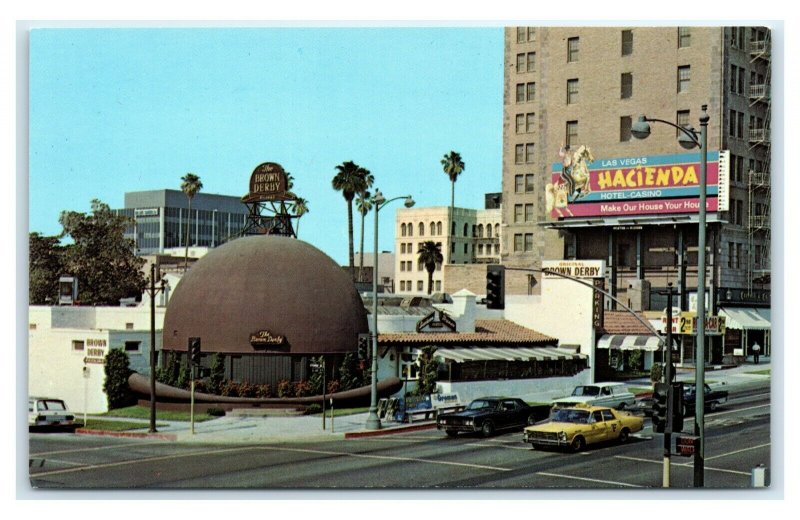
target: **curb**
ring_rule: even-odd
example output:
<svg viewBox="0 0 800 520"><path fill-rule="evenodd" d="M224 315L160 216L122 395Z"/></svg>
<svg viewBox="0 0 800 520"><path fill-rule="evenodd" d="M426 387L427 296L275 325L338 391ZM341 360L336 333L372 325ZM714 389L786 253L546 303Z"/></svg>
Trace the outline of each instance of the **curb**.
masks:
<svg viewBox="0 0 800 520"><path fill-rule="evenodd" d="M118 432L102 430L95 430L79 428L75 430L75 434L84 435L106 436L111 437L147 439L151 439L173 441L177 441L177 435L173 434L146 433L132 432Z"/></svg>
<svg viewBox="0 0 800 520"><path fill-rule="evenodd" d="M396 433L403 433L413 431L427 430L436 428L436 423L430 422L428 423L421 423L416 425L402 426L370 431L345 432L344 439L390 435Z"/></svg>

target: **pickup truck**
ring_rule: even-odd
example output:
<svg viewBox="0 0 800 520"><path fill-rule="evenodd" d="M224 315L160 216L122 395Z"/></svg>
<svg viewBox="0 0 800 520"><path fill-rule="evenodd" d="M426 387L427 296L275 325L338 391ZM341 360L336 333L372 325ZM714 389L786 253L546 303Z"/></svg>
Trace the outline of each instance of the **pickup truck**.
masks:
<svg viewBox="0 0 800 520"><path fill-rule="evenodd" d="M719 404L727 402L728 398L728 391L724 390L712 389L708 384L704 384L704 397L705 409L712 412L716 410ZM693 414L695 409L696 395L696 387L695 383L684 383L683 403L684 407L683 412L684 416Z"/></svg>
<svg viewBox="0 0 800 520"><path fill-rule="evenodd" d="M577 404L586 404L594 406L603 406L623 410L634 406L635 402L635 396L627 390L627 385L619 382L602 382L598 383L576 386L570 396L557 399L553 401L553 406L558 408L573 406Z"/></svg>

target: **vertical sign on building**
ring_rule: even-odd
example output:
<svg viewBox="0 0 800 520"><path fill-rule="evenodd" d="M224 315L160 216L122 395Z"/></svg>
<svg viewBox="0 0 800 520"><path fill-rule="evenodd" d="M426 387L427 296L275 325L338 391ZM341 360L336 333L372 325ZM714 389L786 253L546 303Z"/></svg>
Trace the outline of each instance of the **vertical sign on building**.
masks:
<svg viewBox="0 0 800 520"><path fill-rule="evenodd" d="M595 330L602 328L604 319L604 294L597 290L593 290L593 326ZM593 286L597 289L604 290L605 280L604 278L593 278Z"/></svg>

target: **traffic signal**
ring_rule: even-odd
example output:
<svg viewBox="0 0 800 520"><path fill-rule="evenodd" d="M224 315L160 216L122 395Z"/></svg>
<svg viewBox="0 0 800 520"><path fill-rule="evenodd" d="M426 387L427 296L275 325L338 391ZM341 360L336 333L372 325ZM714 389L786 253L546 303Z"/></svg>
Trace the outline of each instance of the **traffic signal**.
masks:
<svg viewBox="0 0 800 520"><path fill-rule="evenodd" d="M201 338L197 337L190 337L188 341L189 352L189 356L191 364L196 366L200 366L201 348Z"/></svg>
<svg viewBox="0 0 800 520"><path fill-rule="evenodd" d="M652 417L653 431L659 433L664 433L666 428L668 403L669 385L666 383L655 383L653 394Z"/></svg>
<svg viewBox="0 0 800 520"><path fill-rule="evenodd" d="M368 359L369 355L368 356L369 350L369 344L370 334L360 334L358 338L358 359Z"/></svg>
<svg viewBox="0 0 800 520"><path fill-rule="evenodd" d="M669 394L669 413L668 418L667 431L674 433L681 432L683 428L683 383L674 383L670 385Z"/></svg>
<svg viewBox="0 0 800 520"><path fill-rule="evenodd" d="M487 271L487 284L486 303L487 309L504 309L504 280L505 266L499 265L489 265Z"/></svg>

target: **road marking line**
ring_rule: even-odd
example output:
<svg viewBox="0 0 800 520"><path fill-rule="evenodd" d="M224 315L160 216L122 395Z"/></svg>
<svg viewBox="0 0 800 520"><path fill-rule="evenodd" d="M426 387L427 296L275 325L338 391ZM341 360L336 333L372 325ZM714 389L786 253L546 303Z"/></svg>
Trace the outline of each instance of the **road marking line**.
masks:
<svg viewBox="0 0 800 520"><path fill-rule="evenodd" d="M771 445L771 443L766 443L761 445L760 445L742 449L735 451L718 455L711 457L706 457L705 460L713 460L719 458L744 452L757 449L760 449Z"/></svg>
<svg viewBox="0 0 800 520"><path fill-rule="evenodd" d="M484 448L495 448L508 449L525 450L529 450L533 449L531 447L515 446L510 446L498 443L487 444L473 443L468 443L464 446L470 446Z"/></svg>
<svg viewBox="0 0 800 520"><path fill-rule="evenodd" d="M341 456L359 458L367 458L385 460L391 460L405 462L419 462L423 463L445 465L483 469L498 471L512 471L512 469L492 466L453 462L447 461L439 461L427 459L380 455L372 455L331 451L296 448L274 447L262 447L258 449L265 450L288 451L294 452Z"/></svg>
<svg viewBox="0 0 800 520"><path fill-rule="evenodd" d="M719 412L709 413L704 416L715 416L734 413L750 410L767 407L768 408L772 405L767 404L765 405L761 405L745 408L738 408L738 409Z"/></svg>
<svg viewBox="0 0 800 520"><path fill-rule="evenodd" d="M657 460L644 459L640 458L624 456L615 456L615 458L634 461L637 462L645 462L655 464L663 464L663 459ZM751 473L734 470L704 466L704 470L730 473L749 476ZM669 466L676 466L690 468L694 467L694 463L683 463L671 462ZM704 460L710 460L709 458Z"/></svg>
<svg viewBox="0 0 800 520"><path fill-rule="evenodd" d="M140 459L134 459L110 463L89 465L73 468L41 472L28 474L30 478L37 478L47 476L85 471L96 469L102 469L142 463L175 459L194 456L202 454L218 454L239 451L252 450L251 446L250 447L234 448L206 451L194 451L186 453Z"/></svg>
<svg viewBox="0 0 800 520"><path fill-rule="evenodd" d="M611 481L589 478L573 476L542 472L538 472L537 475L540 475L552 477L569 479L599 483L609 484L627 487L639 488L646 487L640 485L630 484L621 482Z"/></svg>
<svg viewBox="0 0 800 520"><path fill-rule="evenodd" d="M65 450L60 450L47 452L33 453L29 454L29 457L48 456L48 455L76 453L102 450L118 448L122 447L141 446L160 444L169 445L170 443L166 441L152 441L154 442L138 443L134 444L130 443L85 448Z"/></svg>

